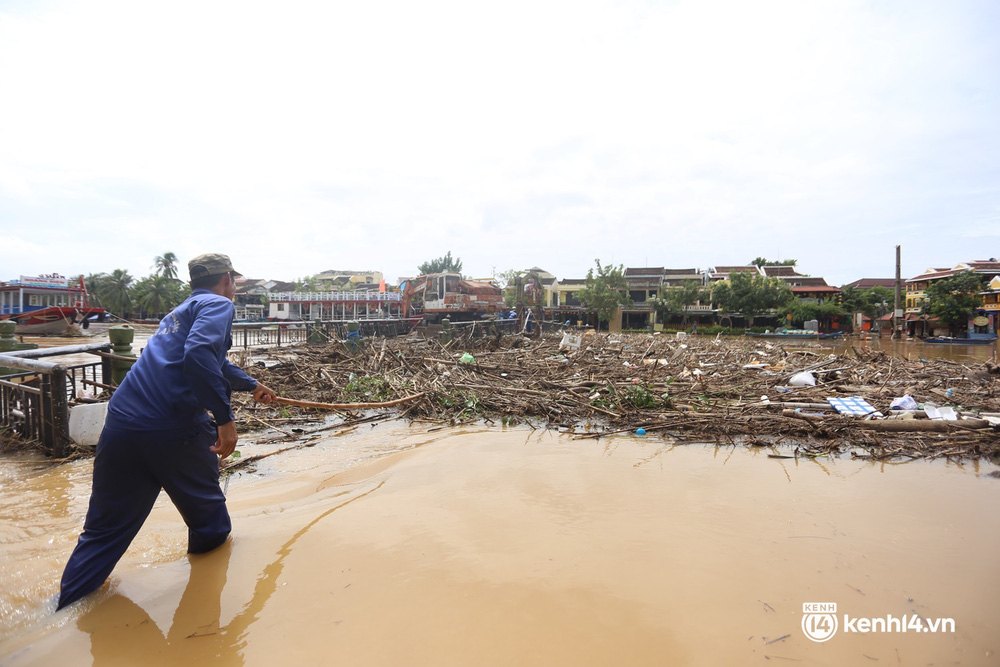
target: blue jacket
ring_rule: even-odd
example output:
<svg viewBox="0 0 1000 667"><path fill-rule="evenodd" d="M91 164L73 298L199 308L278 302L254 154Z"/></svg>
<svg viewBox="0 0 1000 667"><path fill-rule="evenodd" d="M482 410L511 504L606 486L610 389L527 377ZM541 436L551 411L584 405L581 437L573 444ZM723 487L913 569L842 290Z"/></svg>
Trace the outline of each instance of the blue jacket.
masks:
<svg viewBox="0 0 1000 667"><path fill-rule="evenodd" d="M192 295L162 320L156 333L151 336L136 362L111 398L107 423L112 427L136 430L165 430L182 428L209 420L208 410L219 426L234 420L230 403L231 390L253 390L258 383L227 360L227 353L231 345L231 332L235 309L231 300L204 289L196 289Z"/></svg>

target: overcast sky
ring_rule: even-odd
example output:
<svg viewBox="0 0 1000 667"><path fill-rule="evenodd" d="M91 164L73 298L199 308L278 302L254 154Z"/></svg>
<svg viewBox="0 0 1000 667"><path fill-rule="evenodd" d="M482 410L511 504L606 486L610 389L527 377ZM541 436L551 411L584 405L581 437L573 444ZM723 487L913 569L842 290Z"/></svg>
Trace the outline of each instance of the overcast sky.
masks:
<svg viewBox="0 0 1000 667"><path fill-rule="evenodd" d="M800 270L838 285L864 277L893 277L896 245L902 245L904 279L931 267L1000 256L1000 3L993 0L808 1L454 1L184 2L0 0L0 280L56 271L65 275L127 269L137 277L149 274L154 256L173 251L183 263L201 251L226 252L247 276L290 280L329 269L381 270L389 281L416 273L416 265L451 251L473 278L538 265L562 278L584 277L596 258L604 263L681 268L744 264L757 257L798 260Z"/></svg>

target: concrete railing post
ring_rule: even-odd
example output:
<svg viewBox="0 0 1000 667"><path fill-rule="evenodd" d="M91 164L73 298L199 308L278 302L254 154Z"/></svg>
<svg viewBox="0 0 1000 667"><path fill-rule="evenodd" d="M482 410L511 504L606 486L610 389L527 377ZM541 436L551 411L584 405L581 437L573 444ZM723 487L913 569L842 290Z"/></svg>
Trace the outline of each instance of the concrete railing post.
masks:
<svg viewBox="0 0 1000 667"><path fill-rule="evenodd" d="M134 362L135 355L132 351L132 343L134 339L135 330L127 325L117 325L109 328L108 334L112 345L112 354L123 357L132 357L132 360L112 359L111 385L117 387L122 381Z"/></svg>

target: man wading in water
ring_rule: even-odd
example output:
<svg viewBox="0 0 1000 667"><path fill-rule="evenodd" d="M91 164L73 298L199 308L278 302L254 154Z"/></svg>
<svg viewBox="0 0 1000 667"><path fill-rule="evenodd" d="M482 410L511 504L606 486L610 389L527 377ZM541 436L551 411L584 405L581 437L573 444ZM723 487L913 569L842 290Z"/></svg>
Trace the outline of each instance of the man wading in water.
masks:
<svg viewBox="0 0 1000 667"><path fill-rule="evenodd" d="M234 314L235 272L227 255L206 254L189 261L192 295L162 320L155 333L111 399L94 461L92 493L83 531L63 573L58 610L93 592L105 581L145 521L161 489L165 490L188 526L188 553L209 552L225 542L231 530L231 522L219 481L219 462L234 451L238 438L230 402L231 389L252 391L254 399L269 404L276 396L272 390L254 380L227 360Z"/></svg>

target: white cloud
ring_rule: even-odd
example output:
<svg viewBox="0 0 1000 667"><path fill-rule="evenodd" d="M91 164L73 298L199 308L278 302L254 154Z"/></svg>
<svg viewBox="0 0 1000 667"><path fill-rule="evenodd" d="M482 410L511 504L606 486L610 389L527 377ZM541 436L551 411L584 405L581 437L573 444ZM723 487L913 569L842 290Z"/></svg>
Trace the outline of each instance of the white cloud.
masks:
<svg viewBox="0 0 1000 667"><path fill-rule="evenodd" d="M450 249L472 274L539 264L563 277L583 276L596 257L617 263L692 266L743 262L757 255L796 257L804 270L842 283L867 274L886 275L895 243L914 247L913 260L949 251L934 263L954 263L982 253L971 237L979 221L995 220L1000 184L997 80L994 70L1000 51L990 32L999 12L989 3L711 2L684 0L672 3L614 2L403 3L292 2L281 6L249 2L200 3L66 2L0 14L0 86L14 102L0 106L0 215L0 232L32 241L47 232L71 264L81 246L104 246L86 265L145 272L157 253L229 249L248 273L285 279L329 268L378 268L393 278ZM16 252L2 248L9 269L39 272L31 253ZM951 245L931 240L955 220L968 226Z"/></svg>

